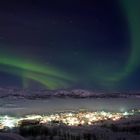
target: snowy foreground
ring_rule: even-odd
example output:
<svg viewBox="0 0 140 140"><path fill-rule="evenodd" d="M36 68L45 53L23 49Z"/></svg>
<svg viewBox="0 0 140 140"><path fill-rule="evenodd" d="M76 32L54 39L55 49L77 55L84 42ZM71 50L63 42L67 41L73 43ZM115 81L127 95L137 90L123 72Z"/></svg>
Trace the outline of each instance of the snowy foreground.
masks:
<svg viewBox="0 0 140 140"><path fill-rule="evenodd" d="M0 140L26 140L24 138L16 134L6 133L0 133Z"/></svg>
<svg viewBox="0 0 140 140"><path fill-rule="evenodd" d="M140 140L140 133L136 133L125 131L120 131L115 128L115 126L111 126L111 128L97 127L99 126L95 127L91 128L92 127L63 127L57 126L44 129L36 126L35 128L22 128L22 131L20 130L19 134L24 136L22 137L18 135L8 133L6 134L0 134L0 140ZM42 132L39 131L42 130Z"/></svg>

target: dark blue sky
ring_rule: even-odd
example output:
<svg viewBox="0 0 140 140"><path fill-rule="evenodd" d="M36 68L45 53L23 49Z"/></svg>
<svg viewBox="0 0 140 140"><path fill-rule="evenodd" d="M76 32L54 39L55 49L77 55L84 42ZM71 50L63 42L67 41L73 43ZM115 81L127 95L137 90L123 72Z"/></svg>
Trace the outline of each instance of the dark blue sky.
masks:
<svg viewBox="0 0 140 140"><path fill-rule="evenodd" d="M15 57L17 58L28 59L33 62L37 61L43 65L54 66L63 71L75 77L78 81L70 85L70 87L100 89L138 89L140 81L139 80L140 75L138 69L132 73L130 73L125 77L119 76L123 78L117 78L117 76L110 76L117 72L121 73L128 62L129 56L131 52L130 33L127 19L119 2L110 0L88 0L84 1L78 0L66 0L68 1L60 0L22 0L18 1L14 0L10 1L6 0L0 2L0 44L1 42L0 52L6 56ZM5 71L0 71L0 85L9 86L22 86L21 78L18 74L18 76L11 72L10 74ZM107 80L110 78L119 79L114 82ZM0 65L1 70L5 66ZM133 80L133 84L131 84L130 80ZM7 65L5 69L9 69Z"/></svg>

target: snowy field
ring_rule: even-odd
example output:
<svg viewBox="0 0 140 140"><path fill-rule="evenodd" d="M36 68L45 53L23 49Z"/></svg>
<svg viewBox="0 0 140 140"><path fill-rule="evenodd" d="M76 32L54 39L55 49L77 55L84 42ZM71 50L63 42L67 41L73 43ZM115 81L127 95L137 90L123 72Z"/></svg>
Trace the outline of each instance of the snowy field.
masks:
<svg viewBox="0 0 140 140"><path fill-rule="evenodd" d="M9 98L1 98L0 101L0 114L4 114L21 115L33 113L38 113L36 114L42 113L55 112L59 111L72 110L84 109L93 110L100 110L119 111L124 111L130 109L139 109L140 107L140 98L103 98L91 99L87 98L83 99L63 98L52 98L43 100L39 99L33 100L12 98L8 97Z"/></svg>

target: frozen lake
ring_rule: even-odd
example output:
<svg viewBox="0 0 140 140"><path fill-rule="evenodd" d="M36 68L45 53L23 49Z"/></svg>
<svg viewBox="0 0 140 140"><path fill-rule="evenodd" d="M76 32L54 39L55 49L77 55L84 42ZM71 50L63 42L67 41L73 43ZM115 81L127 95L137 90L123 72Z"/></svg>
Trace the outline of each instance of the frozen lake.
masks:
<svg viewBox="0 0 140 140"><path fill-rule="evenodd" d="M6 98L4 99L0 99L0 114L9 114L22 115L30 113L38 113L36 114L43 113L54 112L68 110L88 109L91 110L100 110L102 109L114 111L124 111L129 109L138 108L136 109L140 108L140 98L109 98L89 99L90 98L82 99L64 98L54 98L43 100L32 100L22 99Z"/></svg>

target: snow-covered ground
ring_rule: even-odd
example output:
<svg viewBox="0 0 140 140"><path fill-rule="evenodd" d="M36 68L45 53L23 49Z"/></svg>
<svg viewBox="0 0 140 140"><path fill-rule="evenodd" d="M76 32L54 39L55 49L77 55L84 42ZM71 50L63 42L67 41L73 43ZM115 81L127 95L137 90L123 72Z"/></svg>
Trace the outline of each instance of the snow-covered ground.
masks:
<svg viewBox="0 0 140 140"><path fill-rule="evenodd" d="M0 140L26 140L24 138L16 134L10 133L0 133Z"/></svg>
<svg viewBox="0 0 140 140"><path fill-rule="evenodd" d="M58 111L73 110L84 109L93 110L102 110L121 111L125 111L129 109L139 109L140 107L140 100L137 98L108 98L102 98L96 99L90 98L92 99L86 98L82 99L64 98L52 98L43 100L41 99L32 100L24 99L17 99L9 97L7 98L0 98L0 113L3 114L12 114L19 115L31 113L37 113L35 114L43 113L54 112Z"/></svg>

